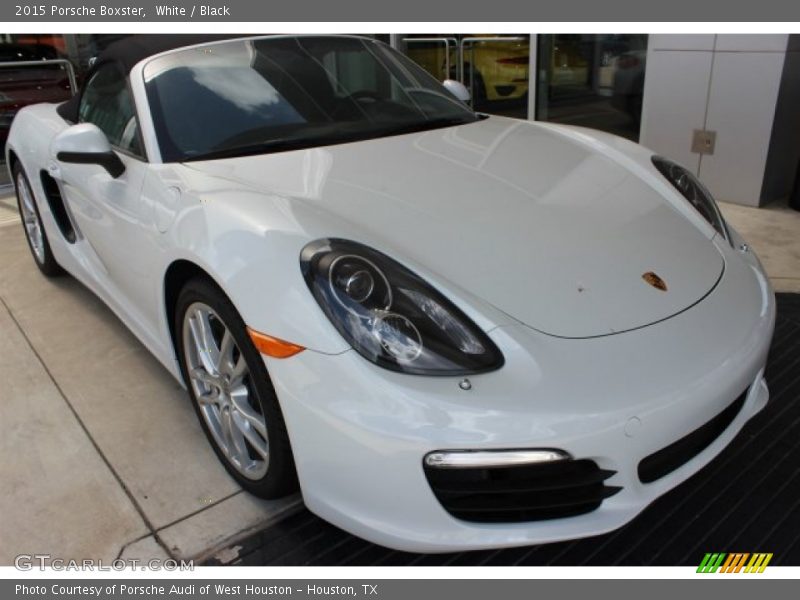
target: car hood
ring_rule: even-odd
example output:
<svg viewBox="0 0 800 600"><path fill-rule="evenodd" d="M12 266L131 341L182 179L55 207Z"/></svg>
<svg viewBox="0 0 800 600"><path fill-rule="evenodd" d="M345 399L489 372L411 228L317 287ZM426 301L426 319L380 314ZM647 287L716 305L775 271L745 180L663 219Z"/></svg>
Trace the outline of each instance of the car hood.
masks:
<svg viewBox="0 0 800 600"><path fill-rule="evenodd" d="M309 204L317 213L332 215L327 236L340 237L356 230L364 234L359 240L399 259L422 265L430 272L480 298L515 319L542 332L563 337L591 337L623 332L663 320L692 306L712 290L723 272L724 260L712 241L655 189L599 143L587 143L582 137L552 126L494 117L471 124L405 135L297 151L185 164L193 169L262 190L266 194ZM664 291L643 279L644 273L655 273L667 285Z"/></svg>

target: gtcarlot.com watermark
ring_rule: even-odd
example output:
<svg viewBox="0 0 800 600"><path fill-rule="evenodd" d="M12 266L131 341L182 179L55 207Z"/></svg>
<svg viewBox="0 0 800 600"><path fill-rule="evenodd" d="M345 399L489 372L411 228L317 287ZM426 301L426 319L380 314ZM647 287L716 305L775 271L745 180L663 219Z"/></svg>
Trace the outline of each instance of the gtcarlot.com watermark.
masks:
<svg viewBox="0 0 800 600"><path fill-rule="evenodd" d="M137 559L124 559L120 558L105 562L101 559L65 559L46 554L21 554L15 557L14 564L15 568L22 571L28 571L36 569L43 570L48 569L58 571L122 571L130 569L137 570L194 571L194 564L193 560L158 559L141 560Z"/></svg>

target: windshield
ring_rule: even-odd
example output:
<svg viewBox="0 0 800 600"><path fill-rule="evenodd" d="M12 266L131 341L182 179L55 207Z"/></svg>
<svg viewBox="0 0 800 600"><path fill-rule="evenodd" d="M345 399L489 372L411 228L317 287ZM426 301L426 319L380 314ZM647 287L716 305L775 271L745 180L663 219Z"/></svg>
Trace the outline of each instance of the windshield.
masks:
<svg viewBox="0 0 800 600"><path fill-rule="evenodd" d="M239 40L178 51L150 61L144 68L146 89L163 161L168 162L211 159L287 150L359 140L472 122L479 118L430 75L401 54L380 43L363 38L301 36Z"/></svg>

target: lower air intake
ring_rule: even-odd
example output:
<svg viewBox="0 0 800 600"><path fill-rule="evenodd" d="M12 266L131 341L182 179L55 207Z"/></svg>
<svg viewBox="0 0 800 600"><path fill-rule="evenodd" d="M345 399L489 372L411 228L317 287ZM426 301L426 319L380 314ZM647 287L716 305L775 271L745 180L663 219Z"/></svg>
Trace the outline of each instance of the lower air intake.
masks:
<svg viewBox="0 0 800 600"><path fill-rule="evenodd" d="M638 477L644 483L649 483L657 480L675 470L696 456L706 448L723 433L735 418L744 404L748 390L744 391L733 403L711 420L696 430L666 447L644 458L638 465Z"/></svg>
<svg viewBox="0 0 800 600"><path fill-rule="evenodd" d="M456 518L474 522L524 522L569 517L590 512L598 508L604 499L618 492L622 488L604 485L604 481L613 475L615 471L601 470L593 460L562 460L548 463L503 467L471 468L446 468L425 466L425 474L435 495L444 508Z"/></svg>

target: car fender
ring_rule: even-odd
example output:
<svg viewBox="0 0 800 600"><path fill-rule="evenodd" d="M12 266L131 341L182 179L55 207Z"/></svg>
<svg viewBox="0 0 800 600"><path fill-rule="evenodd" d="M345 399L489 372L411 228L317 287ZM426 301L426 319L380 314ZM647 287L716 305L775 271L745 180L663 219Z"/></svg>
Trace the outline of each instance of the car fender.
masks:
<svg viewBox="0 0 800 600"><path fill-rule="evenodd" d="M171 171L172 186L180 189L180 202L171 225L166 233L164 272L177 260L186 260L205 270L232 301L248 326L256 330L321 353L336 354L349 350L350 346L329 321L308 289L300 268L300 252L310 241L331 237L349 239L377 249L403 264L441 291L483 329L488 331L500 325L517 322L510 317L451 282L444 276L406 259L372 232L364 231L334 214L311 205L302 199L279 194L272 194L216 176L211 176L184 166L166 165L157 171ZM160 293L163 300L164 285L162 280Z"/></svg>
<svg viewBox="0 0 800 600"><path fill-rule="evenodd" d="M57 261L64 267L69 267L73 261L62 237L56 234L57 227L48 203L44 200L46 196L39 173L43 170L48 171L56 166L51 160L49 151L52 141L56 135L69 126L57 113L55 104L37 104L22 108L16 115L12 123L6 145L5 156L10 178L13 183L12 162L12 153L20 163L27 176L35 197L51 249Z"/></svg>
<svg viewBox="0 0 800 600"><path fill-rule="evenodd" d="M282 217L279 210L270 210L269 226L249 215L248 206L273 204L277 201L257 192L222 185L179 167L172 169L173 174L180 173L180 181L172 181L180 196L171 225L162 235L165 239L159 299L165 309L165 277L170 266L177 261L187 261L205 272L232 302L248 327L271 336L326 354L338 354L351 348L324 315L309 292L300 270L300 250L311 239L294 224ZM170 328L166 310L162 310L163 315L162 330L169 335Z"/></svg>

